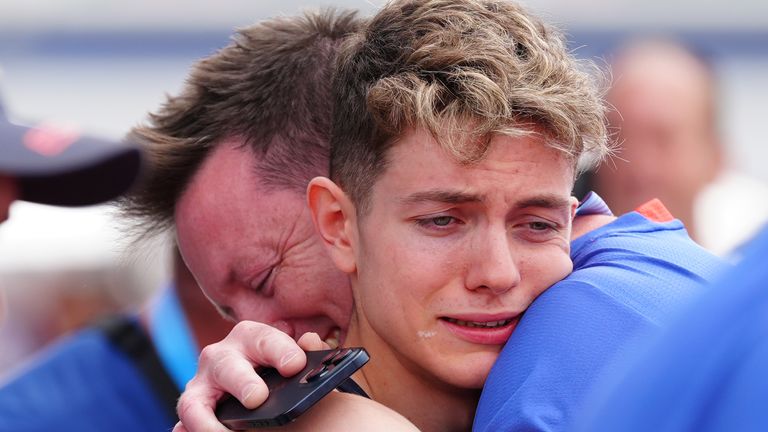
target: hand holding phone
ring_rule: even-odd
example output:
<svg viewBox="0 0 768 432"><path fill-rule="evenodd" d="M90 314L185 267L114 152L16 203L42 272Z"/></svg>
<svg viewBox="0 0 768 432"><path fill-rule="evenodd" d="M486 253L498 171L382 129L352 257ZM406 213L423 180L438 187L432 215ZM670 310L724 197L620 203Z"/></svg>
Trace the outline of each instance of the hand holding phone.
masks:
<svg viewBox="0 0 768 432"><path fill-rule="evenodd" d="M217 418L230 429L239 430L262 427L270 427L283 425L294 420L347 379L368 361L368 353L362 348L341 348L337 349L307 352L307 365L302 371L292 377L283 377L273 368L263 369L259 374L269 389L269 395L265 402L256 409L250 410L244 407L233 397L229 396L219 402L216 411Z"/></svg>

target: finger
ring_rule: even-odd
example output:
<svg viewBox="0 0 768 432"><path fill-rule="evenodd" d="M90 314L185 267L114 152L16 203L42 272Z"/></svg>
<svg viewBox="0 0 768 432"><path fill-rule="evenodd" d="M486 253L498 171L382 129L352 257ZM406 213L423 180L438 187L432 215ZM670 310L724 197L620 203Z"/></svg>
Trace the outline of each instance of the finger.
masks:
<svg viewBox="0 0 768 432"><path fill-rule="evenodd" d="M247 408L255 408L262 404L267 397L269 392L267 386L254 369L253 365L237 351L217 351L216 357L207 362L212 369L211 383L204 384L233 395Z"/></svg>
<svg viewBox="0 0 768 432"><path fill-rule="evenodd" d="M305 351L311 351L326 350L331 349L330 345L323 341L317 333L312 332L308 332L301 336L297 342L300 347Z"/></svg>
<svg viewBox="0 0 768 432"><path fill-rule="evenodd" d="M239 343L239 348L253 364L274 367L284 376L291 376L302 370L306 364L306 356L304 352L294 340L285 333L265 324L253 322L240 322L227 338L231 337Z"/></svg>
<svg viewBox="0 0 768 432"><path fill-rule="evenodd" d="M215 404L217 400L208 396L197 394L193 391L186 390L181 397L177 406L177 413L181 421L176 427L180 427L179 431L198 432L198 431L213 432L228 432L229 430L219 422L214 413ZM178 429L174 428L175 432Z"/></svg>

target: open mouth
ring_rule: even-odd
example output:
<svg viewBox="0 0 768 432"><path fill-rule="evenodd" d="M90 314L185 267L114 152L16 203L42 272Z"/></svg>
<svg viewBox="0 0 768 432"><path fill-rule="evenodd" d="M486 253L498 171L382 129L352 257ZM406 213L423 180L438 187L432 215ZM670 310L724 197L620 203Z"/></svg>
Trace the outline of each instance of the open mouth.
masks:
<svg viewBox="0 0 768 432"><path fill-rule="evenodd" d="M441 319L456 325L468 327L479 328L493 328L502 327L509 324L514 320L510 319L503 320L483 322L469 321L465 321L446 317L442 317Z"/></svg>

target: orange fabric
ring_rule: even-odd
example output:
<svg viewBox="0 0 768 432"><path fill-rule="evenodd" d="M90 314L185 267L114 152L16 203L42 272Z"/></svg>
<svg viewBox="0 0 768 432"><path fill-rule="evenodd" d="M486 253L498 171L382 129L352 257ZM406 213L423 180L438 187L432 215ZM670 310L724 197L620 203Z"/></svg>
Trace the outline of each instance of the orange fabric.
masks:
<svg viewBox="0 0 768 432"><path fill-rule="evenodd" d="M674 220L674 217L659 199L654 198L638 207L635 211L641 214L650 220L657 222L668 222Z"/></svg>

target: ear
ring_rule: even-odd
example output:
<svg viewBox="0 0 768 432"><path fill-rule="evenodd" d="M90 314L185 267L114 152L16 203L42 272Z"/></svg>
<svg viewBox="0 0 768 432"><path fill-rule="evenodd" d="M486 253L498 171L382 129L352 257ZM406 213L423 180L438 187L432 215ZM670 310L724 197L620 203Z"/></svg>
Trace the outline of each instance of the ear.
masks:
<svg viewBox="0 0 768 432"><path fill-rule="evenodd" d="M577 229L577 223L578 219L576 219L576 213L579 203L578 199L574 196L570 196L568 200L569 201L570 221L570 232L571 240L573 240L575 234Z"/></svg>
<svg viewBox="0 0 768 432"><path fill-rule="evenodd" d="M307 193L308 203L316 230L320 236L337 268L348 274L354 273L356 269L355 246L357 238L356 223L356 215L354 206L349 198L339 186L326 177L316 177L309 182Z"/></svg>
<svg viewBox="0 0 768 432"><path fill-rule="evenodd" d="M571 222L575 218L577 209L579 204L579 203L578 199L574 196L570 196L569 198L570 212Z"/></svg>

